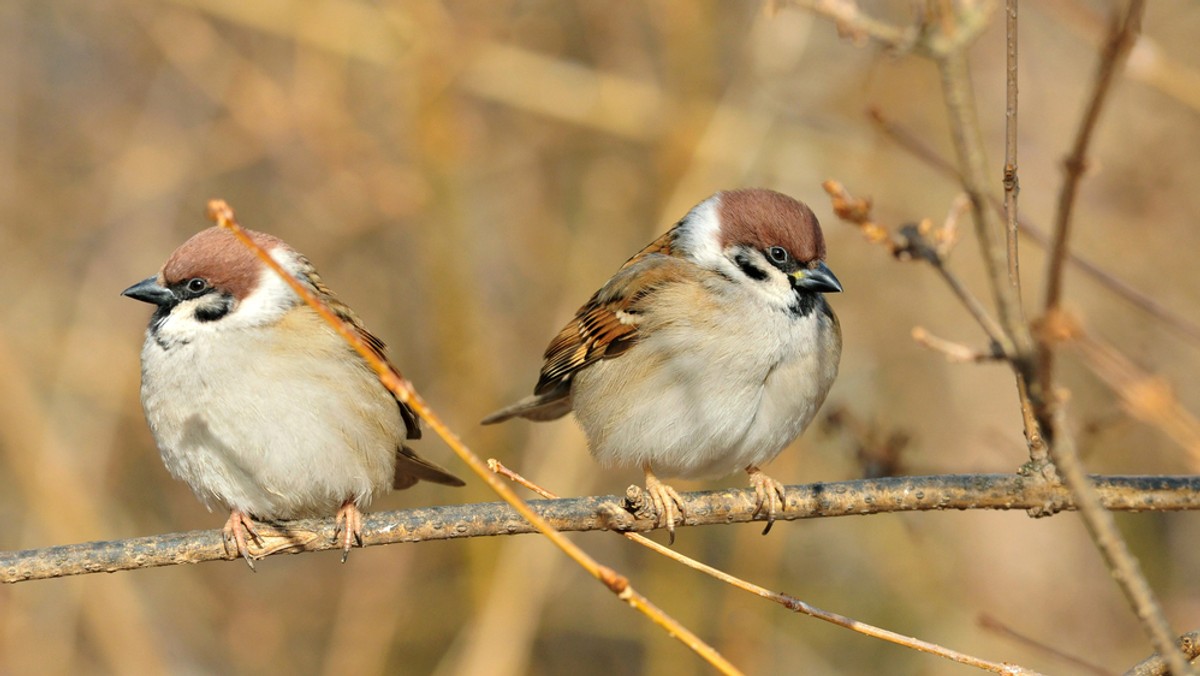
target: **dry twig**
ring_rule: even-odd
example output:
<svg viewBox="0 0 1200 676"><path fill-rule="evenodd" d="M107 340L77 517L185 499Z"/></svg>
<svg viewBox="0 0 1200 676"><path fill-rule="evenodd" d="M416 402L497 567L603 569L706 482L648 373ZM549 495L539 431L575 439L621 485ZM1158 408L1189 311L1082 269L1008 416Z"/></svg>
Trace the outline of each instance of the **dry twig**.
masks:
<svg viewBox="0 0 1200 676"><path fill-rule="evenodd" d="M1130 0L1121 16L1114 16L1101 53L1091 94L1071 149L1064 162L1065 174L1057 205L1055 222L1046 277L1044 312L1049 313L1058 309L1061 302L1065 256L1071 231L1072 215L1080 181L1087 167L1087 152L1114 78L1140 32L1141 19L1144 9L1144 0ZM1051 352L1044 348L1039 357L1042 377L1048 379L1052 368Z"/></svg>
<svg viewBox="0 0 1200 676"><path fill-rule="evenodd" d="M899 234L895 235L887 228L874 221L871 216L871 204L869 200L852 197L840 182L828 179L821 185L831 197L834 212L840 218L857 225L869 241L882 244L895 258L902 260L922 260L933 266L984 330L994 347L991 351L1009 358L1009 353L1005 351L1005 331L990 314L983 304L945 264L938 245L929 241L930 226L924 221L922 225L901 227ZM942 235L932 238L945 240L948 236Z"/></svg>
<svg viewBox="0 0 1200 676"><path fill-rule="evenodd" d="M1156 653L1129 670L1125 676L1165 676L1171 673L1166 662L1160 655ZM1200 657L1200 631L1194 631L1183 635L1175 642L1179 649L1186 655L1188 660L1193 661Z"/></svg>
<svg viewBox="0 0 1200 676"><path fill-rule="evenodd" d="M1069 249L1065 253L1068 262L1102 286L1152 316L1195 343L1200 343L1200 324L1171 310L1153 297L1112 274L1096 263ZM872 107L866 112L876 128L906 151L930 167L958 181L958 171L948 160L940 155L933 148L902 125L889 118L878 108ZM1018 228L1029 240L1041 247L1049 247L1049 236L1034 224L1018 215ZM994 196L989 196L989 201L996 210L1003 210L1003 202Z"/></svg>

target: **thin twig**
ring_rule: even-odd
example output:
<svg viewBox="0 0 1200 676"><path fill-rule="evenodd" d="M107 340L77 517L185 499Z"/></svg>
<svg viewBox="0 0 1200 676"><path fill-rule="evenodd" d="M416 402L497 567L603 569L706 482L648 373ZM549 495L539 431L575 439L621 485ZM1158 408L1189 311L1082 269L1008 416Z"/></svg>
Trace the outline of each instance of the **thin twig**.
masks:
<svg viewBox="0 0 1200 676"><path fill-rule="evenodd" d="M996 673L1032 675L1038 673L1012 664L993 662L955 651L939 645L887 630L812 606L791 595L770 590L698 561L636 533L620 533L628 539L657 553L744 591L777 603L792 611L807 615L866 635L922 652L933 654L953 661ZM553 499L557 496L493 459L489 459L488 464L493 471L546 498Z"/></svg>
<svg viewBox="0 0 1200 676"><path fill-rule="evenodd" d="M1184 656L1174 645L1174 634L1154 593L1117 529L1112 515L1101 506L1077 453L1072 435L1065 430L1065 415L1052 392L1054 341L1039 340L1036 374L1022 370L1041 429L1050 439L1049 451L1059 472L1078 503L1083 520L1151 642L1177 676L1194 673ZM1065 256L1070 233L1071 217L1079 182L1086 167L1086 153L1115 74L1139 32L1144 0L1130 0L1121 16L1114 19L1098 65L1093 91L1065 164L1066 173L1059 198L1046 278L1044 317L1059 315Z"/></svg>
<svg viewBox="0 0 1200 676"><path fill-rule="evenodd" d="M1170 673L1168 666L1161 656L1156 653L1127 671L1125 676L1165 676ZM1194 661L1200 656L1200 631L1194 631L1183 635L1177 640L1176 644L1189 660Z"/></svg>
<svg viewBox="0 0 1200 676"><path fill-rule="evenodd" d="M914 341L921 345L934 351L942 353L950 362L961 363L977 363L1003 360L1005 356L995 351L994 345L992 350L977 350L964 345L935 336L923 327L917 326L912 329L911 335Z"/></svg>
<svg viewBox="0 0 1200 676"><path fill-rule="evenodd" d="M1113 515L1105 507L1095 486L1087 475L1074 444L1074 436L1063 431L1050 446L1050 451L1060 476L1074 498L1084 522L1119 587L1121 588L1155 649L1166 658L1174 676L1184 676L1195 673L1175 645L1173 632L1152 589L1146 579L1137 560L1129 550L1116 525ZM1062 429L1065 422L1065 407L1059 405L1054 410L1056 428Z"/></svg>
<svg viewBox="0 0 1200 676"><path fill-rule="evenodd" d="M1047 265L1043 314L1049 316L1060 310L1064 280L1064 267L1072 223L1072 216L1080 182L1087 167L1087 152L1115 77L1140 32L1141 19L1144 9L1144 0L1130 0L1121 15L1113 15L1097 68L1091 93L1071 149L1064 162L1065 173L1057 204L1055 222ZM1040 379L1049 389L1053 380L1054 354L1053 345L1041 344L1038 350L1038 370Z"/></svg>
<svg viewBox="0 0 1200 676"><path fill-rule="evenodd" d="M1021 294L1018 241L1018 198L1020 189L1018 171L1018 13L1019 0L1006 0L1006 109L1005 160L1003 181L1006 224L1005 232L1007 243L1009 282L1014 286L1018 300Z"/></svg>
<svg viewBox="0 0 1200 676"><path fill-rule="evenodd" d="M960 181L971 198L974 218L985 266L993 291L1005 338L1001 346L1016 372L1019 395L1026 425L1035 424L1026 429L1031 455L1035 452L1032 441L1043 439L1066 484L1078 502L1088 530L1155 647L1168 661L1175 674L1191 673L1183 656L1172 648L1170 629L1152 591L1115 527L1111 514L1103 510L1075 449L1074 442L1062 424L1061 406L1057 406L1050 385L1049 346L1040 345L1036 355L1032 332L1021 316L1020 299L1001 274L1006 265L1007 253L985 195L987 168L984 150L970 85L970 75L965 52L961 47L936 56L958 162ZM1140 16L1141 0L1131 0L1129 14ZM1051 479L1047 466L1034 475ZM1136 29L1136 21L1127 24Z"/></svg>
<svg viewBox="0 0 1200 676"><path fill-rule="evenodd" d="M1082 272L1105 288L1161 321L1195 343L1200 343L1200 324L1173 311L1151 296L1112 274L1097 264L1068 248L1066 255L1068 262L1078 267ZM902 148L932 168L958 181L959 174L956 168L928 144L900 124L885 116L880 108L872 107L866 112L878 129ZM1018 216L1018 227L1032 242L1044 248L1049 246L1049 235L1023 217ZM994 196L989 196L989 200L996 211L1003 210L1003 202Z"/></svg>
<svg viewBox="0 0 1200 676"><path fill-rule="evenodd" d="M908 52L921 46L922 36L930 34L923 24L915 24L909 28L903 29L875 19L862 12L853 0L793 0L795 5L833 21L840 34L860 44L869 39L874 41L888 49L898 53Z"/></svg>
<svg viewBox="0 0 1200 676"><path fill-rule="evenodd" d="M1063 488L1010 473L898 477L787 486L783 508L775 517L779 521L903 512L952 511L975 509L1008 510L1042 509L1050 514L1075 508L1069 493ZM0 582L9 583L95 573L228 560L220 529L215 529L0 553ZM429 507L365 514L363 528L363 546L370 546L538 532L510 504L497 502ZM1147 512L1200 510L1200 476L1096 476L1092 478L1103 504L1109 510ZM625 509L623 496L596 496L530 503L530 508L557 530L574 532L610 530L645 532L657 529L657 519L636 519ZM754 491L748 488L681 493L687 527L762 521ZM333 519L313 519L255 525L264 541L254 554L272 555L337 549Z"/></svg>
<svg viewBox="0 0 1200 676"><path fill-rule="evenodd" d="M951 30L936 30L934 17L926 13L920 14L910 28L900 28L874 18L862 11L854 0L792 0L793 4L834 22L840 34L860 44L869 39L895 53L912 52L936 58L947 53L961 49L972 42L987 26L995 6L995 1L984 0L950 17L941 17L953 21Z"/></svg>
<svg viewBox="0 0 1200 676"><path fill-rule="evenodd" d="M1005 332L982 303L946 265L937 245L929 242L921 226L903 226L897 236L871 218L871 201L854 197L837 180L827 180L821 185L831 197L833 211L838 217L858 226L870 241L880 243L897 259L922 260L933 266L981 327L995 346L994 351L1007 357Z"/></svg>
<svg viewBox="0 0 1200 676"><path fill-rule="evenodd" d="M489 471L485 463L467 447L396 370L376 355L358 334L342 320L308 288L287 271L246 233L236 221L233 211L223 200L211 200L208 206L209 217L228 230L279 276L345 340L375 371L382 384L401 401L409 405L484 482L563 552L625 602L638 610L720 671L727 674L736 674L740 671L714 649L635 590L624 576L598 562L556 530L513 492L511 488Z"/></svg>
<svg viewBox="0 0 1200 676"><path fill-rule="evenodd" d="M970 92L970 76L965 54L955 51L938 60L944 98L950 115L952 135L958 159L962 184L970 199L976 232L1004 336L1000 343L1004 353L1014 360L1014 367L1020 368L1019 359L1031 350L1032 340L1020 314L1020 301L1008 279L1008 249L1001 234L1003 230L986 204L987 165L973 98Z"/></svg>
<svg viewBox="0 0 1200 676"><path fill-rule="evenodd" d="M1019 255L1019 232L1020 224L1018 202L1020 188L1018 168L1018 134L1019 114L1018 60L1019 27L1018 16L1019 0L1006 0L1006 107L1005 162L1003 175L1005 230L1009 281L1017 302L1017 312L1022 326L1027 326L1022 303ZM1043 473L1048 478L1055 478L1043 429L1044 414L1041 401L1036 401L1030 392L1027 369L1017 368L1016 375L1021 412L1030 458L1028 470L1036 474ZM1039 393L1042 397L1048 388L1040 385Z"/></svg>

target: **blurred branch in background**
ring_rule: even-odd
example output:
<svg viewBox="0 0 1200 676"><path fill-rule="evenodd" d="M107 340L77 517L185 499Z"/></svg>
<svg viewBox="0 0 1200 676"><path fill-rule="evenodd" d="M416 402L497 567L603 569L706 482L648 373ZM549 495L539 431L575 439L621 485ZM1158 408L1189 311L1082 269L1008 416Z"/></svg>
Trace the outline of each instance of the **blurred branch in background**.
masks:
<svg viewBox="0 0 1200 676"><path fill-rule="evenodd" d="M776 519L789 520L902 512L982 509L989 510L1019 510L1042 509L1051 512L1075 509L1069 493L1063 488L1017 475L972 474L890 478L787 486L785 507ZM218 529L0 553L0 582L9 583L40 579L231 559ZM363 526L363 546L533 533L536 529L504 502L433 507L366 514ZM1107 510L1146 512L1200 510L1200 476L1097 476L1092 478ZM625 499L612 495L529 502L530 508L559 532L611 530L645 532L657 529L657 518L635 518L626 508ZM263 542L249 548L256 557L337 549L332 519L256 524ZM756 497L752 489L682 492L687 527L762 521L755 515Z"/></svg>
<svg viewBox="0 0 1200 676"><path fill-rule="evenodd" d="M1049 316L1061 311L1065 261L1072 227L1072 216L1079 189L1079 184L1088 165L1088 151L1113 82L1139 34L1144 10L1144 0L1129 0L1123 11L1111 18L1109 30L1103 45L1091 92L1069 153L1063 162L1065 173L1058 199L1048 265L1042 313ZM1039 344L1038 357L1039 377L1047 388L1052 387L1054 343L1044 340Z"/></svg>

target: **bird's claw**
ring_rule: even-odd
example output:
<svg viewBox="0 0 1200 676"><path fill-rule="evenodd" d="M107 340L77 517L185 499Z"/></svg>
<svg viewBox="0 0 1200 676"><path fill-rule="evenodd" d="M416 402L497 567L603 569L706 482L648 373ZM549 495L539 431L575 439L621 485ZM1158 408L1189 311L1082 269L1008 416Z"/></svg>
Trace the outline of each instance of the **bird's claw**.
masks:
<svg viewBox="0 0 1200 676"><path fill-rule="evenodd" d="M351 548L356 544L361 547L363 543L362 536L362 513L353 501L346 501L338 511L336 516L335 539L341 542L342 554L341 561L345 564Z"/></svg>
<svg viewBox="0 0 1200 676"><path fill-rule="evenodd" d="M223 539L226 552L231 559L241 556L252 571L256 571L254 562L256 557L249 551L247 536L259 546L262 547L262 540L254 528L253 522L246 513L238 510L232 510L223 530ZM234 550L230 552L230 544L234 545Z"/></svg>
<svg viewBox="0 0 1200 676"><path fill-rule="evenodd" d="M783 484L768 476L757 467L752 466L747 468L751 485L753 486L756 496L756 509L752 514L752 518L765 513L767 522L763 532L763 536L770 532L778 512L783 510L785 503L785 490Z"/></svg>
<svg viewBox="0 0 1200 676"><path fill-rule="evenodd" d="M668 544L673 545L675 538L675 526L677 516L680 523L684 522L685 514L681 497L675 489L659 480L647 468L646 473L646 491L650 498L658 515L659 525L667 528L669 536Z"/></svg>

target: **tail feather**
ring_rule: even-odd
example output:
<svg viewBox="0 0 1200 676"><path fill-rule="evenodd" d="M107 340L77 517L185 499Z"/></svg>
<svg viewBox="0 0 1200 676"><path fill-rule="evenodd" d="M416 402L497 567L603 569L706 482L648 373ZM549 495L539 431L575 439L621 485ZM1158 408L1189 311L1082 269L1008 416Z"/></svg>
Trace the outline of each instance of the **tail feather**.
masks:
<svg viewBox="0 0 1200 676"><path fill-rule="evenodd" d="M414 451L403 445L398 450L393 487L397 489L409 488L419 480L423 480L450 486L465 486L464 481L443 468L419 456Z"/></svg>
<svg viewBox="0 0 1200 676"><path fill-rule="evenodd" d="M520 417L539 422L553 420L561 417L572 411L572 403L568 391L564 392L560 390L527 397L509 406L492 413L480 422L485 425L498 423L516 417Z"/></svg>

